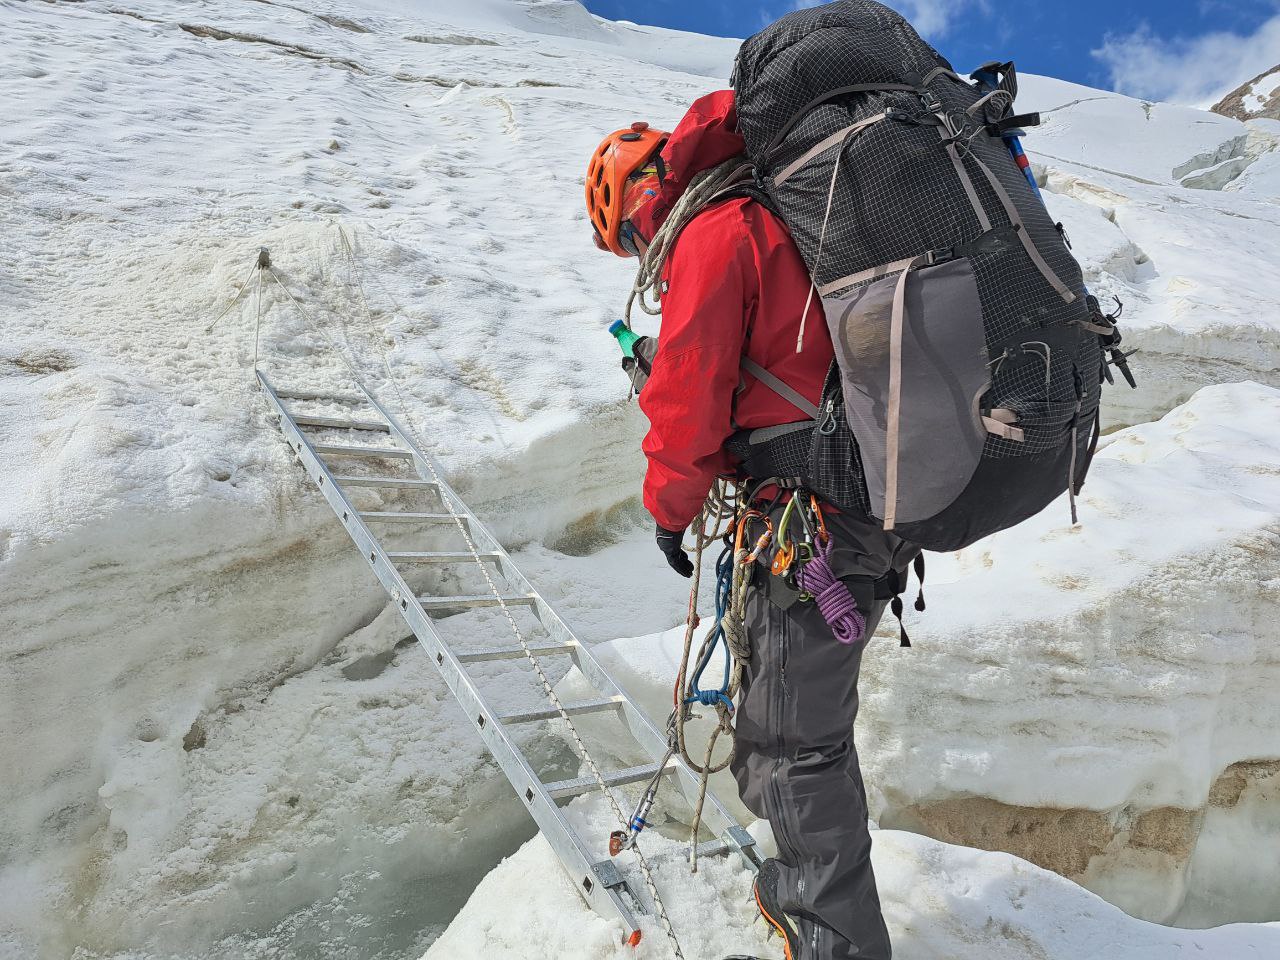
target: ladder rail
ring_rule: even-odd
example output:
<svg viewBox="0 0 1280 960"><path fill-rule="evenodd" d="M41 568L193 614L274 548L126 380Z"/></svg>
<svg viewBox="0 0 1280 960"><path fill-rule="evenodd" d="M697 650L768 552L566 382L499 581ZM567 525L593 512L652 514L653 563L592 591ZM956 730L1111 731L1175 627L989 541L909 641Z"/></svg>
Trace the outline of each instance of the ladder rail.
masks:
<svg viewBox="0 0 1280 960"><path fill-rule="evenodd" d="M633 735L655 760L666 753L668 742L665 733L630 699L586 645L581 643L542 595L519 570L503 546L487 527L466 505L445 478L444 470L434 461L428 464L428 454L421 450L391 412L361 384L367 400L390 425L392 437L413 453L415 469L421 477L437 482L439 495L449 509L470 519L469 530L479 552L498 554L501 569L516 593L530 595L538 618L553 642L575 645L573 659L588 681L604 696L622 696L622 716ZM720 822L720 839L741 854L753 867L759 864L754 838L739 824L737 819L709 789L705 798L704 809ZM694 807L701 780L682 759L676 757L674 778L687 802Z"/></svg>
<svg viewBox="0 0 1280 960"><path fill-rule="evenodd" d="M307 436L297 426L266 374L261 369L254 371L266 397L280 420L279 426L294 453L339 519L424 649L430 655L459 704L560 859L577 882L578 891L596 912L618 918L631 933L640 929L632 905L624 896L624 892L637 904L642 902L629 887L615 863L609 860L594 860L533 768L529 765L507 728L432 623L414 593L336 481ZM394 436L418 457L416 449L392 423Z"/></svg>

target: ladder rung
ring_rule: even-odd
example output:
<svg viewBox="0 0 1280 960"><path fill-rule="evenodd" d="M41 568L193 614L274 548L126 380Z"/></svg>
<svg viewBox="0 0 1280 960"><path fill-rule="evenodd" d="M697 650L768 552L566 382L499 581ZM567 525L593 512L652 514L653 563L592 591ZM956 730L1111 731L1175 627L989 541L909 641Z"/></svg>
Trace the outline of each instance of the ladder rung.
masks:
<svg viewBox="0 0 1280 960"><path fill-rule="evenodd" d="M500 560L501 555L496 552L481 552L475 555L466 551L456 551L452 552L392 552L387 554L388 558L394 562L401 563L442 564L448 563L473 561L477 555L480 560L496 562Z"/></svg>
<svg viewBox="0 0 1280 960"><path fill-rule="evenodd" d="M728 854L738 847L722 838L716 838L699 842L697 849L698 857L708 859ZM651 866L672 861L687 861L688 853L688 846L684 845L679 849L649 856L649 862Z"/></svg>
<svg viewBox="0 0 1280 960"><path fill-rule="evenodd" d="M314 449L317 453L336 456L344 456L374 458L401 459L409 460L413 458L413 453L399 448L387 448L367 446L357 446L337 444L315 444Z"/></svg>
<svg viewBox="0 0 1280 960"><path fill-rule="evenodd" d="M395 523L433 523L448 522L454 520L456 515L445 513L404 512L363 512L358 515L365 521ZM459 515L455 518L465 523L469 520L465 515Z"/></svg>
<svg viewBox="0 0 1280 960"><path fill-rule="evenodd" d="M377 421L305 415L290 415L295 424L301 426L349 430L370 431L389 433L391 428L384 422Z"/></svg>
<svg viewBox="0 0 1280 960"><path fill-rule="evenodd" d="M426 596L417 598L419 602L425 610L464 609L500 606L499 599L492 594L467 596L437 597ZM534 605L535 597L531 595L505 596L500 599L508 606L521 605Z"/></svg>
<svg viewBox="0 0 1280 960"><path fill-rule="evenodd" d="M412 489L438 489L438 484L434 481L429 480L385 477L334 476L334 480L341 485L348 486L377 487Z"/></svg>
<svg viewBox="0 0 1280 960"><path fill-rule="evenodd" d="M456 654L457 660L462 663L468 663L519 659L526 655L522 647L491 647ZM578 644L566 643L529 643L529 652L536 656L569 654L578 649Z"/></svg>
<svg viewBox="0 0 1280 960"><path fill-rule="evenodd" d="M625 701L620 695L606 698L563 704L564 712L571 716L583 714L595 713L617 708ZM518 724L560 718L560 711L552 707L534 711L500 714L496 719L505 724Z"/></svg>
<svg viewBox="0 0 1280 960"><path fill-rule="evenodd" d="M353 394L337 394L303 390L275 389L275 395L281 400L304 401L319 401L346 404L368 404L366 397Z"/></svg>
<svg viewBox="0 0 1280 960"><path fill-rule="evenodd" d="M556 800L568 799L598 790L600 785L593 776L543 784L545 792ZM608 788L634 783L647 781L659 771L658 764L650 764L603 774L602 778ZM674 761L670 761L662 771L664 776L670 775L674 770Z"/></svg>

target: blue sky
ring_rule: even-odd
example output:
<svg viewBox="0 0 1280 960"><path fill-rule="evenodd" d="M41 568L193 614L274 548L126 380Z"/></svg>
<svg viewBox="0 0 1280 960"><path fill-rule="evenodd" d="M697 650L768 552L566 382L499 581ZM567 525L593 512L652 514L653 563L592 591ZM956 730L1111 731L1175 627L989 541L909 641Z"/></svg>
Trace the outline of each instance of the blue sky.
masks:
<svg viewBox="0 0 1280 960"><path fill-rule="evenodd" d="M1205 104L1280 62L1280 0L1066 0L1054 3L1038 0L886 0L907 15L956 67L967 70L987 59L1015 59L1021 69L1152 99ZM724 36L744 37L797 6L816 5L808 0L582 0L589 9L601 16Z"/></svg>

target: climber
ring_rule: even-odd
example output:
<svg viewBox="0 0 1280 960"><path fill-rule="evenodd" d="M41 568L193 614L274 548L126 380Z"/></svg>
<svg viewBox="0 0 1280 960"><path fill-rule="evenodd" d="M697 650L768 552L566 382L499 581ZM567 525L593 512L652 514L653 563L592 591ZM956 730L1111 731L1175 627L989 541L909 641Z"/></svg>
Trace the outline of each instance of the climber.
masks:
<svg viewBox="0 0 1280 960"><path fill-rule="evenodd" d="M659 348L638 401L651 424L642 446L648 461L642 500L656 522L656 542L672 569L688 578L693 570L681 540L718 476L733 476L740 466L724 445L736 431L809 421L834 357L820 298L810 298L810 275L784 224L748 186L741 193L711 204L686 226L671 249L663 267ZM755 898L765 919L782 936L787 960L888 960L891 951L871 864L866 800L853 737L862 644L837 643L818 608L770 570L771 552L757 562L745 610L750 650L736 716L736 754L733 769L744 804L772 825L779 856L764 863L755 882ZM587 179L587 203L597 246L621 256L642 256L694 177L744 154L731 90L699 98L670 135L641 123L608 136L593 155ZM819 506L833 545L830 566L856 597L868 638L919 550L873 523ZM764 477L738 478L758 490L760 508L778 525L789 498ZM802 395L788 400L787 387Z"/></svg>

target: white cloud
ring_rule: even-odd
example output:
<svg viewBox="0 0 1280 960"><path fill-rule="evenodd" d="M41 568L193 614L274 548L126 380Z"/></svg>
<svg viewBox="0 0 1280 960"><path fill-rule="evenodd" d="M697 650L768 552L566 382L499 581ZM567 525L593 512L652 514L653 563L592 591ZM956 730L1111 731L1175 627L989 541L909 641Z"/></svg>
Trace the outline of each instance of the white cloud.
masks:
<svg viewBox="0 0 1280 960"><path fill-rule="evenodd" d="M1243 83L1280 63L1280 14L1264 22L1254 33L1244 36L1229 32L1216 32L1192 38L1167 38L1156 36L1147 25L1128 35L1108 35L1101 48L1093 51L1093 56L1109 69L1112 85L1119 92L1148 99L1208 107Z"/></svg>
<svg viewBox="0 0 1280 960"><path fill-rule="evenodd" d="M915 27L918 32L926 37L941 37L949 31L955 19L965 8L973 6L984 6L979 0L901 0L895 6Z"/></svg>
<svg viewBox="0 0 1280 960"><path fill-rule="evenodd" d="M886 4L902 13L915 27L918 32L927 38L936 38L946 35L958 14L970 7L987 8L988 0L886 0ZM794 0L785 12L821 5L828 0ZM777 18L769 16L762 11L762 21L765 25Z"/></svg>

